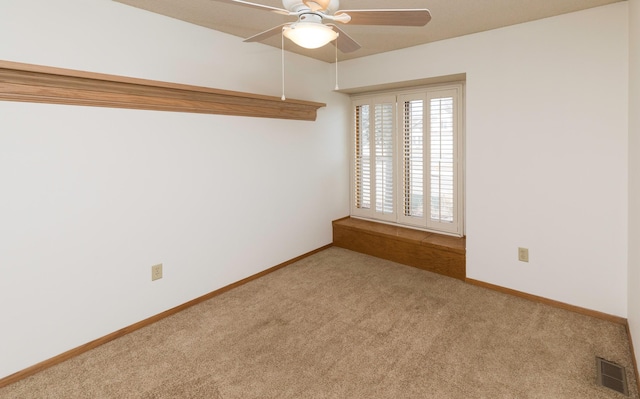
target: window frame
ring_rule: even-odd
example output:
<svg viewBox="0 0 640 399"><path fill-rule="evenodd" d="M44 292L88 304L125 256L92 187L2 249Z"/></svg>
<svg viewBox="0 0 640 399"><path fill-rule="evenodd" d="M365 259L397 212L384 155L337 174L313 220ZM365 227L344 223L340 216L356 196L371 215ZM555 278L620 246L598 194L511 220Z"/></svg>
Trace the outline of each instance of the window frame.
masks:
<svg viewBox="0 0 640 399"><path fill-rule="evenodd" d="M432 85L406 89L388 90L378 92L362 93L352 96L351 110L350 165L350 216L426 231L457 236L465 236L464 217L465 202L464 187L464 153L465 135L464 118L465 112L464 82L451 82L443 84ZM371 205L369 209L359 208L356 203L356 188L355 183L356 169L356 106L369 105L370 112L369 118L371 122L374 106L381 101L387 101L394 98L394 141L393 159L394 213L382 215L375 211L375 168L374 145L369 146L371 165L370 175L371 193ZM430 100L434 98L443 98L450 95L454 100L453 117L454 129L453 160L454 194L453 199L453 219L452 223L430 220L431 203L429 199L430 167ZM403 174L404 170L404 102L416 99L423 100L423 162L423 217L404 216Z"/></svg>

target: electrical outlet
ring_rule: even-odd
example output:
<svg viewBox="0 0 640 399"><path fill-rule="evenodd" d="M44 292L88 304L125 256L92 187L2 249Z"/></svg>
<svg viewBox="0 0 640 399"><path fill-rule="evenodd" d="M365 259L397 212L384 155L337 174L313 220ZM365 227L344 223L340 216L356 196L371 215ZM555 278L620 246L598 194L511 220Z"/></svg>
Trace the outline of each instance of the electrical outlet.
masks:
<svg viewBox="0 0 640 399"><path fill-rule="evenodd" d="M520 247L518 249L518 260L524 262L529 262L529 257L528 248L524 248Z"/></svg>
<svg viewBox="0 0 640 399"><path fill-rule="evenodd" d="M158 264L151 267L151 280L154 281L162 278L163 274L162 268L162 264Z"/></svg>

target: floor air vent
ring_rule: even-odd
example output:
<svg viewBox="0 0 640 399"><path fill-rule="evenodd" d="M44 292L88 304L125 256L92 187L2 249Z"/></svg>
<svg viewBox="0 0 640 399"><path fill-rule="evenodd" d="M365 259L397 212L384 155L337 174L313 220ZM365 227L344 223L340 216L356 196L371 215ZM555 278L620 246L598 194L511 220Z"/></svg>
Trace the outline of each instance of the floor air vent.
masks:
<svg viewBox="0 0 640 399"><path fill-rule="evenodd" d="M616 364L598 357L596 357L597 371L597 381L599 385L603 386L624 394L624 395L628 395L628 393L625 368Z"/></svg>

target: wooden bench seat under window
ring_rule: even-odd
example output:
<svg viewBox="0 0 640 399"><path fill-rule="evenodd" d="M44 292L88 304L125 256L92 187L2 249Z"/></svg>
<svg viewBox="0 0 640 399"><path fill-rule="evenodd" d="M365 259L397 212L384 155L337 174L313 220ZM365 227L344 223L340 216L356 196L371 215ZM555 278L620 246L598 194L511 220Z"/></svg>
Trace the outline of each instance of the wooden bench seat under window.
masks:
<svg viewBox="0 0 640 399"><path fill-rule="evenodd" d="M464 281L466 276L465 258L466 249L465 238L455 237L390 225L348 217L333 221L333 244L337 246L415 267L459 279Z"/></svg>

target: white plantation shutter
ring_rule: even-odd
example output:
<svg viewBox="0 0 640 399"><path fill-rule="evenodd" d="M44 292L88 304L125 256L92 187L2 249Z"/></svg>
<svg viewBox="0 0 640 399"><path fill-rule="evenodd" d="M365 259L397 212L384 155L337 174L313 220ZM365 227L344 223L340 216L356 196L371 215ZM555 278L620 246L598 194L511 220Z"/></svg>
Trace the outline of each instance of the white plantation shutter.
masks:
<svg viewBox="0 0 640 399"><path fill-rule="evenodd" d="M457 179L456 175L457 153L457 144L456 133L458 129L457 122L457 90L443 90L427 94L428 101L429 137L430 142L429 151L429 218L427 222L427 227L449 232L458 232L457 219Z"/></svg>
<svg viewBox="0 0 640 399"><path fill-rule="evenodd" d="M369 104L355 105L355 160L354 193L355 201L354 206L359 209L371 209L371 168L369 120Z"/></svg>
<svg viewBox="0 0 640 399"><path fill-rule="evenodd" d="M388 96L366 96L354 100L354 156L352 160L352 177L353 197L351 209L352 216L358 216L406 225L422 229L463 235L462 211L462 149L461 104L462 84L408 91Z"/></svg>
<svg viewBox="0 0 640 399"><path fill-rule="evenodd" d="M394 121L395 113L395 98L393 101L379 104L375 104L375 113L374 117L375 129L375 157L376 183L375 187L376 205L375 213L386 214L394 214L394 169L393 165L394 161L394 133L395 125Z"/></svg>
<svg viewBox="0 0 640 399"><path fill-rule="evenodd" d="M399 216L399 222L413 225L422 226L426 225L425 204L426 183L425 168L425 108L426 97L422 94L399 96L398 101L401 112L401 127L402 131L400 135L401 151L399 158L401 163L402 187L400 198L402 212Z"/></svg>
<svg viewBox="0 0 640 399"><path fill-rule="evenodd" d="M395 221L395 170L394 166L395 114L395 96L388 96L375 98L354 102L354 151L352 180L353 196L351 210L353 215L389 221Z"/></svg>

